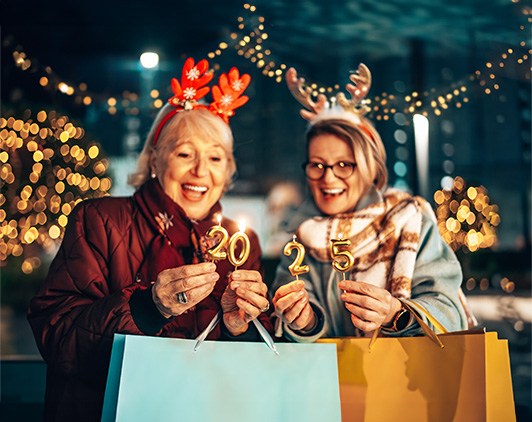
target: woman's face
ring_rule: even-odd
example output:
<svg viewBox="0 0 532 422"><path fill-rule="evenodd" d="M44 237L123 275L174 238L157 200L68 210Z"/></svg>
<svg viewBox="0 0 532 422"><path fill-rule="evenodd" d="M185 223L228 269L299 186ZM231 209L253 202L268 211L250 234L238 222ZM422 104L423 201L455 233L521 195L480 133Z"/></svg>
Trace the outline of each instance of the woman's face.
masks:
<svg viewBox="0 0 532 422"><path fill-rule="evenodd" d="M181 207L189 218L201 220L205 218L212 207L222 196L228 175L229 167L227 152L218 142L210 139L202 139L193 137L176 143L174 149L169 153L161 152L160 156L155 158L154 169L159 180L166 194L171 198Z"/></svg>
<svg viewBox="0 0 532 422"><path fill-rule="evenodd" d="M353 211L362 195L364 191L363 183L357 175L359 167L355 167L353 173L344 179L335 176L331 168L326 168L325 172L322 178L318 180L307 180L317 206L324 214L333 215ZM331 166L341 161L345 162L356 163L353 151L347 142L332 134L322 134L315 137L310 141L308 151L308 161Z"/></svg>

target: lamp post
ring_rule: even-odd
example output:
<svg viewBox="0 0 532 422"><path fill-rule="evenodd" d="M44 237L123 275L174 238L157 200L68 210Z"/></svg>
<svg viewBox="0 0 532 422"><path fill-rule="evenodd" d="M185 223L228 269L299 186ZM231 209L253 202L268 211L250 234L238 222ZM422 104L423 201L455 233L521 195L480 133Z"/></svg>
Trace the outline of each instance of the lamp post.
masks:
<svg viewBox="0 0 532 422"><path fill-rule="evenodd" d="M429 121L424 115L416 114L413 118L414 125L415 141L416 162L417 168L419 193L422 197L427 198L429 194L429 170L428 172L429 164Z"/></svg>
<svg viewBox="0 0 532 422"><path fill-rule="evenodd" d="M153 52L145 52L140 55L139 61L140 65L141 83L141 104L145 107L149 106L150 92L152 91L153 87L154 78L159 64L159 57L157 53Z"/></svg>

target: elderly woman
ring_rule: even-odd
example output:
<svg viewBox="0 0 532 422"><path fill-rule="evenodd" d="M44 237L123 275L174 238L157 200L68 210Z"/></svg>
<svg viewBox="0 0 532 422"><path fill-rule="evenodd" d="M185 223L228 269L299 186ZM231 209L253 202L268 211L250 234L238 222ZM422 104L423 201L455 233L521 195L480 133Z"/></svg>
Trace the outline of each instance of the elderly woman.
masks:
<svg viewBox="0 0 532 422"><path fill-rule="evenodd" d="M276 335L298 342L312 342L321 337L366 336L378 331L391 336L407 336L419 334L422 330L404 300L410 300L430 313L449 330L467 329L467 317L460 297L462 276L460 264L452 251L439 234L434 214L429 204L423 199L395 189L386 189L387 175L385 149L378 134L369 121L362 116L364 112L359 103L369 89L370 73L362 64L358 73L351 76L356 85L347 85L353 101L340 96L337 103L346 107L339 112L330 111L323 96L315 103L307 100L302 81L292 68L287 74L287 81L295 96L311 110L302 110L302 115L311 121L307 133L307 160L303 166L311 195L285 223L285 229L294 235L307 251L303 264L308 266L308 273L302 272L297 281L287 269L295 257L282 255L271 290L276 316ZM343 240L344 244L331 256L331 239ZM333 268L333 261L338 261L340 272ZM350 254L352 261L346 264Z"/></svg>
<svg viewBox="0 0 532 422"><path fill-rule="evenodd" d="M191 58L185 64L181 85L175 78L172 83L175 95L157 116L138 161L138 168L130 183L138 189L132 197L89 200L80 203L71 215L62 244L39 293L31 302L28 317L41 353L48 366L45 408L45 420L55 421L100 420L113 334L118 333L195 339L222 309L222 322L209 334L208 339L243 340L259 340L257 330L250 322L258 317L271 332L269 317L262 312L269 308L266 285L262 282L259 241L255 233L249 232L251 251L248 260L236 271L227 260L212 262L206 251L218 240L205 237L209 228L218 224L216 217L221 211L219 200L228 187L235 172L235 163L232 153L232 132L225 121L248 97L239 97L249 82L249 75L240 76L235 68L220 77L220 87L213 87L214 102L208 108L196 102L206 93L204 85L210 81L212 74L200 75L208 69L204 60L195 65ZM234 222L224 219L222 224L230 236L239 229ZM221 95L227 96L223 104L218 101Z"/></svg>

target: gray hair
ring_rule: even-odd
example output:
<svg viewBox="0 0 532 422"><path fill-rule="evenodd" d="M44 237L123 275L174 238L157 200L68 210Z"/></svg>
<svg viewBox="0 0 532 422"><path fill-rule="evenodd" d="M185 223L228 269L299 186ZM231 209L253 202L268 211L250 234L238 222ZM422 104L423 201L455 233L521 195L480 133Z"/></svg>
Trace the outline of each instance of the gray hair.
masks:
<svg viewBox="0 0 532 422"><path fill-rule="evenodd" d="M143 148L138 158L136 171L128 175L128 184L137 189L149 179L151 175L150 167L152 158L162 157L172 151L177 141L195 136L206 139L217 139L225 151L228 159L228 171L225 191L229 188L236 170L235 160L233 154L233 136L230 127L223 120L206 109L183 110L177 113L166 122L159 135L156 148L153 144L153 139L159 125L165 116L175 108L168 103L158 113L149 132Z"/></svg>

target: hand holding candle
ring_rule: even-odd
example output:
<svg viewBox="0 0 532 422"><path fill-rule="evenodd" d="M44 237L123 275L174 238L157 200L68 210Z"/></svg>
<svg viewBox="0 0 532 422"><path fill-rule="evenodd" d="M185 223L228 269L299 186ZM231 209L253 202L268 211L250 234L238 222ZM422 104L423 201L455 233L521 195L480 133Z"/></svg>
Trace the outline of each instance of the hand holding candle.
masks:
<svg viewBox="0 0 532 422"><path fill-rule="evenodd" d="M249 238L245 232L245 221L241 220L239 224L239 232L233 234L229 240L228 249L228 258L231 263L235 268L236 271L239 266L243 265L249 257L250 249L250 242ZM236 246L238 241L242 241L242 249L237 259L235 255L236 251Z"/></svg>
<svg viewBox="0 0 532 422"><path fill-rule="evenodd" d="M293 250L297 250L297 254L294 261L288 268L291 274L296 277L296 280L298 280L298 275L309 272L309 266L307 265L301 266L305 255L305 251L304 246L300 243L296 241L296 237L294 234L292 241L288 242L285 246L283 251L286 256L290 256Z"/></svg>
<svg viewBox="0 0 532 422"><path fill-rule="evenodd" d="M354 258L348 248L352 242L348 239L342 239L342 235L339 233L339 239L330 239L330 249L331 257L333 260L332 264L334 269L342 273L343 280L345 280L345 273L349 271L352 267L354 263ZM342 262L335 259L336 258L342 258Z"/></svg>
<svg viewBox="0 0 532 422"><path fill-rule="evenodd" d="M220 213L217 217L218 225L210 227L206 234L206 238L213 239L217 234L221 235L220 241L212 247L207 250L207 253L214 263L215 260L221 260L226 259L227 253L223 250L229 238L227 230L221 226L221 216Z"/></svg>

